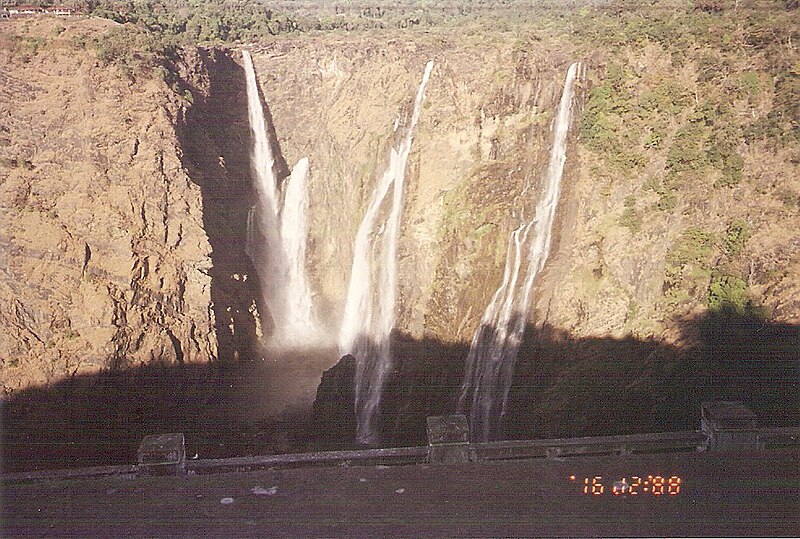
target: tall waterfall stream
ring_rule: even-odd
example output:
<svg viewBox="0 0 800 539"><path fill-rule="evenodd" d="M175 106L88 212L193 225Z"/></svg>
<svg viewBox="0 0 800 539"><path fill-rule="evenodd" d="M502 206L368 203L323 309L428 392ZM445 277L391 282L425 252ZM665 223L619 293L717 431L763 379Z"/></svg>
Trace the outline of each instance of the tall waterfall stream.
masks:
<svg viewBox="0 0 800 539"><path fill-rule="evenodd" d="M282 193L273 170L274 158L267 134L267 127L251 56L248 51L242 51L246 76L249 120L253 135L252 167L256 181L257 200L249 220L247 250L255 266L261 282L264 304L269 307L275 332L271 344L281 347L295 347L306 344L318 332L313 316L311 295L306 275L305 259L307 240L307 217L308 201L307 190L308 158L303 158L295 165Z"/></svg>
<svg viewBox="0 0 800 539"><path fill-rule="evenodd" d="M425 88L433 67L433 61L428 61L417 92L412 115L403 135L391 150L388 166L377 184L356 235L353 262L339 340L340 355L351 354L356 358L356 377L355 381L357 426L356 438L359 443L373 444L378 442L377 413L383 387L391 367L390 335L395 322L397 291L397 251L402 211L406 167L412 144L414 130L419 118Z"/></svg>
<svg viewBox="0 0 800 539"><path fill-rule="evenodd" d="M559 199L561 182L566 156L567 137L571 119L574 83L581 64L573 63L568 70L553 129L553 142L540 196L530 221L524 220L509 237L503 279L482 317L479 327L474 335L466 362L466 369L458 406L459 413L469 410L471 434L475 439L487 441L505 413L516 359L523 336L535 278L544 266L550 251L553 224Z"/></svg>
<svg viewBox="0 0 800 539"><path fill-rule="evenodd" d="M403 206L406 168L425 91L434 63L428 61L417 91L412 115L391 150L387 167L377 183L356 235L351 272L338 341L339 356L350 354L356 358L355 391L356 441L365 444L378 444L378 412L382 391L392 366L391 333L396 319L398 242ZM568 69L553 129L553 142L538 201L530 218L524 218L509 237L503 278L485 312L474 335L466 361L466 368L457 410L469 413L473 438L487 441L505 414L515 361L524 333L534 282L548 258L566 155L567 137L571 120L574 83L581 64L573 63ZM250 53L243 51L247 85L249 118L254 139L253 166L257 187L257 202L249 223L248 250L261 279L265 303L269 307L275 329L273 340L278 346L298 346L317 332L305 267L308 159L300 159L281 191L273 170L274 161Z"/></svg>

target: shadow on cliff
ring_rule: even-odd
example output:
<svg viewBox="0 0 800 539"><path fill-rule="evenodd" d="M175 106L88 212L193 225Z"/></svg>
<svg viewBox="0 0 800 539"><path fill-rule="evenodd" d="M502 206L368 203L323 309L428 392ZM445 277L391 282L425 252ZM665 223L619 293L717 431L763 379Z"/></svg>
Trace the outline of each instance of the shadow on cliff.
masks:
<svg viewBox="0 0 800 539"><path fill-rule="evenodd" d="M189 90L196 99L177 128L182 151L182 162L194 182L201 187L204 227L212 249L210 274L212 281L211 290L220 360L255 358L263 355L259 343L254 305L258 307L264 332L270 333L269 310L262 302L258 277L246 250L248 215L256 200L252 164L253 138L249 120L245 69L233 59L233 52L220 49L199 49L197 62L208 77L207 82L196 75L187 75L180 83ZM290 173L281 151L269 108L259 90L275 161L273 167L277 178L285 178Z"/></svg>
<svg viewBox="0 0 800 539"><path fill-rule="evenodd" d="M2 403L2 471L135 463L137 446L145 435L181 431L186 435L188 455L198 454L204 458L294 452L313 447L314 437L310 414L321 373L336 362L336 352L325 349L269 355L264 359L234 363L218 362L199 364L150 364L124 370L107 370L93 376L75 376L52 385L15 392Z"/></svg>
<svg viewBox="0 0 800 539"><path fill-rule="evenodd" d="M354 447L353 360L337 361L335 350L328 349L235 363L156 365L65 380L49 388L34 388L16 393L3 403L2 439L4 471L135 462L137 445L147 433L185 432L189 454L206 458ZM686 346L678 347L651 340L571 337L568 332L551 327L528 327L516 365L507 414L496 438L566 437L693 429L699 428L699 403L711 399L744 400L760 416L762 425L800 424L799 365L800 328L726 313L683 322ZM394 368L383 394L379 424L384 446L425 444L425 417L453 413L459 396L468 344L451 344L432 339L416 340L400 333L394 337Z"/></svg>
<svg viewBox="0 0 800 539"><path fill-rule="evenodd" d="M519 439L586 436L699 429L701 402L714 399L743 400L761 417L761 425L800 424L800 346L800 327L772 323L756 318L738 316L734 313L719 313L681 322L685 345L676 346L649 339L574 338L566 331L549 326L537 328L528 325L516 363L506 416L501 421L494 439ZM384 445L426 444L425 421L426 416L454 413L461 389L469 344L446 344L434 339L416 340L396 334L394 344L394 370L384 390L379 423ZM324 375L314 406L317 434L324 440L335 440L338 428L352 437L355 422L352 403L353 388L344 384L356 367L343 361Z"/></svg>

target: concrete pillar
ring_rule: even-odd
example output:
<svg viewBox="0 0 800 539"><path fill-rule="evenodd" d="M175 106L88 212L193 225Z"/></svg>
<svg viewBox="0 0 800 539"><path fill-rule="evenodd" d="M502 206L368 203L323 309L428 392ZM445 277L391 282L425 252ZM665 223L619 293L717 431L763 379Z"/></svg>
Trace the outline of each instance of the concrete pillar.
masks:
<svg viewBox="0 0 800 539"><path fill-rule="evenodd" d="M168 434L152 435L144 438L138 449L138 475L186 475L186 456L184 435L180 433L170 433Z"/></svg>
<svg viewBox="0 0 800 539"><path fill-rule="evenodd" d="M703 403L701 407L701 429L709 438L709 451L741 451L758 449L758 435L757 416L746 405L738 401L716 401Z"/></svg>
<svg viewBox="0 0 800 539"><path fill-rule="evenodd" d="M428 459L430 463L449 464L465 463L470 461L469 427L465 415L449 415L447 416L432 416L427 418L428 454Z"/></svg>

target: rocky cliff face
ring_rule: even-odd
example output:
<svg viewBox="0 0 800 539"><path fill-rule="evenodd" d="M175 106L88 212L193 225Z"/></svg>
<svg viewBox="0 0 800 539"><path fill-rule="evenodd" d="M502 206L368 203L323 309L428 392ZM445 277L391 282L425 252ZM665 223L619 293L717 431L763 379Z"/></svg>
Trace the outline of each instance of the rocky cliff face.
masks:
<svg viewBox="0 0 800 539"><path fill-rule="evenodd" d="M343 38L317 46L288 39L256 53L255 60L266 100L270 105L281 147L288 163L308 155L311 168L311 264L320 304L335 332L349 275L354 235L373 188L386 163L395 121L406 117L424 66L431 58L435 64L412 149L400 252L400 330L418 338L428 334L450 342L469 339L501 276L507 233L518 225L515 214L523 205L519 197L527 177L535 184L547 160L550 119L559 97L567 66L576 56L561 42L530 49L499 38L488 52L484 47L485 36L461 39L425 35L414 41L393 40L386 45Z"/></svg>
<svg viewBox="0 0 800 539"><path fill-rule="evenodd" d="M530 194L521 194L526 178L537 181L546 165L552 117L570 61L585 60L587 69L576 108L597 107L597 92L618 69L625 80L611 90L628 108L645 107L651 115L607 128L633 140L620 153L629 157L628 164L593 141L580 111L574 124L554 247L547 269L538 282L532 322L555 326L581 337L594 336L676 338L681 317L708 310L710 288L720 276L733 275L742 280L742 293L764 308L773 320L795 324L800 314L797 267L798 184L794 148L771 148L768 141L745 144L741 132L731 144L742 157L741 178L735 185L720 186L723 165L715 167L705 156L699 170L681 171L676 147L702 107L726 106L741 125L768 113L773 92L765 87L757 98L739 94L721 96L699 78L697 61L683 58L676 72L668 48L653 42L641 49L591 50L557 39L525 41L501 34L453 37L422 34L412 40L391 40L385 45L358 38L315 42L287 39L258 51L255 57L264 95L272 110L278 138L288 163L309 155L311 164L312 224L310 258L319 298L334 328L348 277L353 238L368 196L385 162L395 119L406 113L425 61L436 60L412 153L402 236L400 330L417 338L428 335L449 342L468 341L501 276L507 236ZM709 126L701 153L723 144L708 135L716 128ZM653 96L674 91L669 112ZM728 74L735 84L741 72Z"/></svg>
<svg viewBox="0 0 800 539"><path fill-rule="evenodd" d="M425 61L436 61L412 151L400 249L400 298L398 331L411 340L397 343L395 371L384 400L385 432L409 434L431 413L453 413L465 350L502 275L507 237L532 194L523 187L537 184L547 162L553 117L568 64L581 59L587 68L579 87L553 248L549 262L536 284L527 337L518 361L507 435L568 435L691 427L697 411L677 403L712 398L739 398L764 404L765 413L791 418L791 384L782 373L796 371L797 353L784 345L794 338L800 310L798 239L800 187L797 165L796 98L785 97L794 75L774 75L792 64L764 47L752 63L743 62L732 47L713 41L722 19L703 19L710 32L688 51L663 39L640 38L606 45L558 35L422 33L381 42L367 38L285 39L257 50L253 57L287 163L308 155L311 165L311 232L309 256L318 301L335 333L345 291L355 232L372 188L385 165L395 120L406 115ZM582 32L590 34L596 21L588 20Z"/></svg>
<svg viewBox="0 0 800 539"><path fill-rule="evenodd" d="M5 391L47 383L69 375L154 362L174 363L206 361L216 356L217 343L210 303L210 246L203 227L203 206L199 187L190 180L183 167L175 123L189 103L175 95L154 70L126 71L120 66L105 65L91 45L115 30L113 22L92 20L67 23L50 18L4 22L0 53L0 206L0 251L2 274L0 281L0 376Z"/></svg>

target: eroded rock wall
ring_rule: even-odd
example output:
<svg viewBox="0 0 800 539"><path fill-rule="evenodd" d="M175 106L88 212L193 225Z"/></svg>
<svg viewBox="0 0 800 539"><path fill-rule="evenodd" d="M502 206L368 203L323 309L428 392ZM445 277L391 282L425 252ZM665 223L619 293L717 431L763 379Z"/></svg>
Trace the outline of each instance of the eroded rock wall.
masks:
<svg viewBox="0 0 800 539"><path fill-rule="evenodd" d="M710 106L702 101L718 82L702 80L698 65L658 44L605 50L570 43L567 38L498 32L466 34L443 32L331 34L282 38L252 49L258 78L271 115L279 178L302 157L310 158L310 230L308 260L315 302L332 338L338 331L358 225L396 137L394 126L407 118L426 61L435 62L409 162L406 201L400 242L397 376L392 380L395 411L426 401L427 408L395 414L397 423L417 424L426 413L451 411L468 343L502 276L507 238L525 207L530 210L549 153L552 120L568 64L581 59L588 70L579 87L551 258L537 282L529 321L535 330L520 355L519 417L532 416L531 407L561 426L574 414L580 426L556 434L583 434L610 411L579 403L580 388L560 386L570 368L575 379L596 377L595 366L622 358L606 375L609 394L639 398L626 376L647 387L644 406L609 397L620 408L636 409L631 425L650 414L661 396L647 385L689 357L702 358L702 323L713 294L735 293L765 307L768 319L790 325L798 322L798 184L796 142L770 149L770 140L744 141L745 126L768 116L778 98L778 85L765 70L754 74L761 93L715 94ZM111 22L86 21L54 36L46 22L30 26L57 46L21 57L7 50L2 59L2 250L2 375L7 387L46 382L50 377L128 363L258 357L265 332L256 275L244 249L251 195L250 140L243 75L237 50L189 50L175 68L171 87L156 76L134 78L99 62L94 52L74 48L76 32L103 33ZM719 186L725 168L714 163L720 115L740 124L728 144L742 160L738 184ZM586 113L600 110L600 136L625 139L605 152L585 124ZM687 170L672 149L693 151L700 163ZM752 79L743 60L723 82ZM696 378L696 365L684 366L677 383ZM545 359L549 372L536 371Z"/></svg>
<svg viewBox="0 0 800 539"><path fill-rule="evenodd" d="M174 124L190 103L175 94L154 70L134 74L99 61L95 51L78 45L113 30L114 22L95 20L70 22L65 29L59 20L42 18L3 23L3 46L0 50L0 127L4 136L0 152L0 268L0 374L5 392L29 385L40 385L69 375L154 362L172 363L206 361L216 356L217 348L210 294L210 246L203 228L203 205L200 189L185 172ZM19 54L39 39L38 51Z"/></svg>
<svg viewBox="0 0 800 539"><path fill-rule="evenodd" d="M720 186L721 167L707 163L691 174L673 171L684 132L692 129L705 107L719 107L703 127L705 152L713 156L724 119L722 106L743 125L768 113L773 96L763 91L757 99L714 93L693 61L680 62L663 46L653 43L621 50L587 49L552 36L545 39L506 34L420 33L406 39L370 40L361 36L282 40L257 50L253 57L287 163L308 155L311 165L311 234L309 255L318 302L335 332L350 269L353 239L373 186L385 164L395 119L406 114L426 60L436 61L408 167L409 180L401 239L399 330L417 338L426 336L448 342L468 342L500 279L508 234L518 222L518 211L535 198L524 186L536 188L549 152L551 122L568 64L582 59L587 70L579 89L551 258L537 283L530 322L563 329L576 337L653 338L677 342L687 337L685 320L707 314L715 284L730 274L755 305L762 305L770 320L796 324L798 312L797 166L791 150L739 139L731 143L743 157L742 178L738 185ZM619 155L600 150L585 137L583 111L592 88L608 83L620 69L625 80L609 91L613 135L621 139ZM738 225L746 231L735 254L726 248ZM732 71L729 84L753 73ZM653 103L662 93L672 105ZM701 253L686 253L699 241Z"/></svg>

